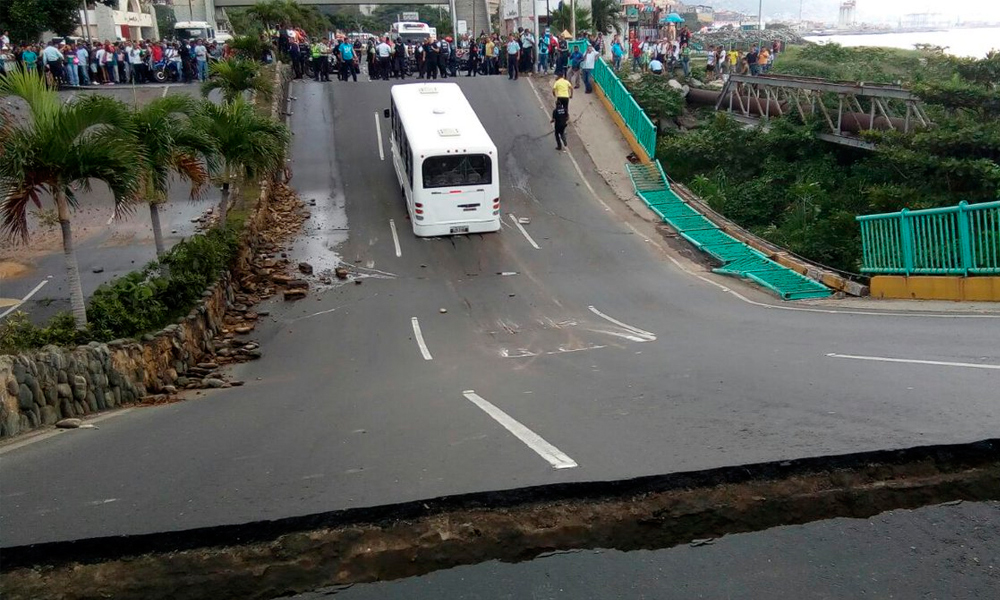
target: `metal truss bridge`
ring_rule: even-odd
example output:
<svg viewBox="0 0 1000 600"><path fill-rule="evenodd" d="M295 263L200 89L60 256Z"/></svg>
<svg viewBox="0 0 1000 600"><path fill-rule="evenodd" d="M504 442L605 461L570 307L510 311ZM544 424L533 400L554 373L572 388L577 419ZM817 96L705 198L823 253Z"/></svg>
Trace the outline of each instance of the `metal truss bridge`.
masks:
<svg viewBox="0 0 1000 600"><path fill-rule="evenodd" d="M901 86L838 82L816 78L769 75L763 76L731 75L724 85L716 102L716 109L730 113L733 118L749 124L756 124L777 116L796 113L805 121L810 116L819 115L825 127L817 136L822 140L870 150L875 145L861 138L860 133L866 130L895 130L909 132L916 128L929 126L930 122L917 97Z"/></svg>

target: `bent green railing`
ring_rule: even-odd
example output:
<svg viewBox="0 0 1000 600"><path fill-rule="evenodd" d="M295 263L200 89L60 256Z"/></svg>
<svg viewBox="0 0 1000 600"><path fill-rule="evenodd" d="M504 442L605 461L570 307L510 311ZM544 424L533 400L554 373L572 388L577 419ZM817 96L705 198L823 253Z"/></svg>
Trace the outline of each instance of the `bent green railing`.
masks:
<svg viewBox="0 0 1000 600"><path fill-rule="evenodd" d="M641 147L645 150L650 159L654 158L656 147L656 127L622 83L614 72L600 57L596 62L593 74L595 81L636 139Z"/></svg>
<svg viewBox="0 0 1000 600"><path fill-rule="evenodd" d="M860 216L856 217L861 227L863 254L862 272L891 274L978 275L1000 275L1000 201L968 205L964 200L959 206L912 211L905 209L900 212Z"/></svg>

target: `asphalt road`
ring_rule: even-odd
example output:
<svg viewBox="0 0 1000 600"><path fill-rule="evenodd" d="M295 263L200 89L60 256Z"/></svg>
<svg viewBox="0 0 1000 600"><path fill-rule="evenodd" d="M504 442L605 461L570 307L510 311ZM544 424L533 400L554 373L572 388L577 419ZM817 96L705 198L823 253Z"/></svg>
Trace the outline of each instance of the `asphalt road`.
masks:
<svg viewBox="0 0 1000 600"><path fill-rule="evenodd" d="M318 273L344 263L361 283L318 288L298 303L271 303L271 316L254 331L266 357L233 370L247 386L211 392L182 403L129 411L99 422L99 429L67 431L4 453L0 460L0 545L8 545L251 521L341 508L561 481L611 479L788 458L984 439L999 431L1000 320L986 316L853 313L839 308L791 310L759 291L704 272L669 253L657 229L623 209L571 132L572 157L553 150L547 116L528 83L492 77L459 81L499 148L505 227L500 233L425 240L412 236L389 159L380 160L376 123L388 98L388 83L294 83L294 185L318 206L290 256L313 263ZM512 221L514 216L530 218L523 234ZM947 364L885 362L885 358L930 361ZM387 127L381 122L383 155L388 152ZM399 257L390 224L396 225ZM738 288L739 297L718 286Z"/></svg>
<svg viewBox="0 0 1000 600"><path fill-rule="evenodd" d="M933 506L911 511L894 511L866 519L836 519L723 537L709 544L650 551L588 551L560 553L517 564L493 562L459 567L405 580L339 587L293 596L297 600L335 597L339 600L402 599L504 600L530 598L534 600L725 598L776 600L871 598L921 598L958 600L995 598L1000 587L1000 503L967 503L956 506Z"/></svg>
<svg viewBox="0 0 1000 600"><path fill-rule="evenodd" d="M79 206L73 216L73 231L84 294L88 298L99 285L141 267L156 257L148 208L140 204L133 213L112 222L113 200L110 191L101 183L95 182L91 191L78 193ZM4 241L0 251L0 280L0 298L7 299L0 307L0 316L11 310L24 310L35 323L43 323L57 313L70 310L69 291L58 224L47 228L32 214L29 220L31 237L27 246ZM196 231L192 219L220 201L217 189L208 186L198 200L190 201L190 186L175 178L169 192L168 203L159 209L165 242L169 247ZM92 87L60 91L60 97L67 101L85 94L101 94L115 98L130 105L137 103L141 105L168 94L199 94L198 87L193 85L174 84L133 86L124 85ZM42 207L47 210L55 207L46 196ZM29 299L15 308L11 301L24 299L30 295Z"/></svg>

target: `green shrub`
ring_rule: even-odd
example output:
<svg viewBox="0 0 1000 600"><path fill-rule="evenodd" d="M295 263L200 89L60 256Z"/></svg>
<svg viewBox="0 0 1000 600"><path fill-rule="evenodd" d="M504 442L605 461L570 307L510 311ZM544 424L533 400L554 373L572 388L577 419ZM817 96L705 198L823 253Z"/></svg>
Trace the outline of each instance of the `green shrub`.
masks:
<svg viewBox="0 0 1000 600"><path fill-rule="evenodd" d="M0 326L0 352L5 354L16 353L49 345L68 346L74 346L87 343L92 339L89 330L80 331L75 329L75 322L71 313L66 312L57 314L44 328L30 323L27 314L22 311L16 311L7 318Z"/></svg>
<svg viewBox="0 0 1000 600"><path fill-rule="evenodd" d="M237 248L237 236L233 229L213 229L206 233L194 236L175 245L159 261L148 264L143 270L133 272L99 287L90 300L88 311L89 327L95 339L105 341L113 339L132 337L160 328L188 312L200 298L204 291L234 259Z"/></svg>

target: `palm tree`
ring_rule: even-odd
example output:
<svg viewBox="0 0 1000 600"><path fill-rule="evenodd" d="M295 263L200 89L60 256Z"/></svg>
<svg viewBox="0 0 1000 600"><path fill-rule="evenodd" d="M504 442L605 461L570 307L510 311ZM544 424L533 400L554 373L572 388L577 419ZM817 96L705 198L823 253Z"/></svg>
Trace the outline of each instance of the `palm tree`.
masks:
<svg viewBox="0 0 1000 600"><path fill-rule="evenodd" d="M610 33L613 29L618 35L622 33L621 11L622 9L619 0L592 0L591 6L593 27L596 33Z"/></svg>
<svg viewBox="0 0 1000 600"><path fill-rule="evenodd" d="M88 189L90 179L105 181L113 194L115 215L130 211L141 187L142 150L136 146L129 130L128 110L122 103L102 95L88 95L64 105L36 74L14 69L0 80L0 97L19 97L27 104L30 118L16 120L8 111L0 112L0 228L9 237L26 241L28 236L27 211L30 202L40 207L42 194L46 192L52 196L60 223L73 315L77 328L86 327L86 311L71 229L70 209L78 203L73 191L77 187Z"/></svg>
<svg viewBox="0 0 1000 600"><path fill-rule="evenodd" d="M215 89L221 90L225 102L231 102L248 90L264 93L270 93L272 84L261 74L259 66L256 61L239 58L231 58L214 63L209 66L209 79L201 84L202 95L206 97Z"/></svg>
<svg viewBox="0 0 1000 600"><path fill-rule="evenodd" d="M252 106L240 96L233 101L220 104L204 102L195 118L195 126L204 131L212 140L223 168L219 222L222 227L226 224L230 193L230 180L235 175L240 174L247 178L272 173L283 166L290 135L286 127L274 119L258 115Z"/></svg>
<svg viewBox="0 0 1000 600"><path fill-rule="evenodd" d="M572 30L571 17L571 10L570 3L564 2L561 6L551 11L550 16L550 22L555 31ZM577 7L575 12L576 14L576 24L577 32L589 30L591 27L591 12L585 8Z"/></svg>
<svg viewBox="0 0 1000 600"><path fill-rule="evenodd" d="M191 197L195 199L209 178L209 171L215 168L215 151L212 139L204 132L192 125L190 118L196 113L199 103L190 96L177 95L157 99L131 112L131 128L139 145L144 149L143 172L143 195L149 206L157 257L163 256L165 249L159 215L159 205L166 201L170 174L176 173L191 183Z"/></svg>

